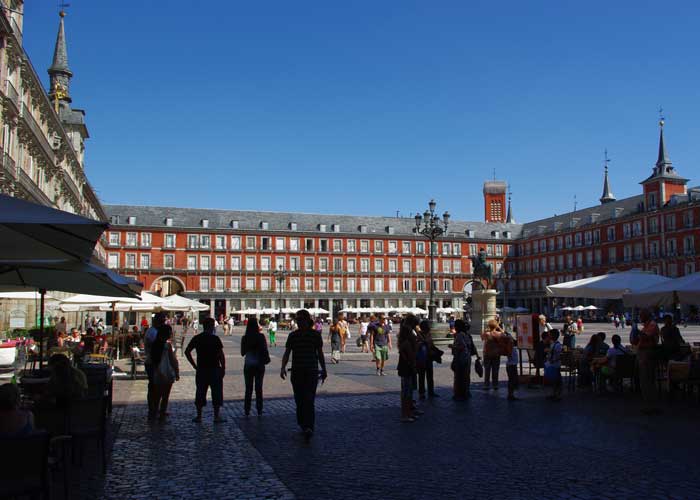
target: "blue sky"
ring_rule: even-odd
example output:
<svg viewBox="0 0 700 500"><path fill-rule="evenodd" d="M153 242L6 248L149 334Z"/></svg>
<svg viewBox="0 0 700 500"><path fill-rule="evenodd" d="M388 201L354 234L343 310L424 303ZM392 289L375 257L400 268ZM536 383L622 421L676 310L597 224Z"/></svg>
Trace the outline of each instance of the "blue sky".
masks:
<svg viewBox="0 0 700 500"><path fill-rule="evenodd" d="M515 215L520 223L571 210L575 194L580 207L596 204L602 189L603 149L609 149L612 187L617 198L638 194L656 159L658 106L665 108L667 145L675 167L695 185L700 146L700 65L697 58L700 6L697 2L619 1L352 1L214 1L206 2L145 0L134 3L73 0L66 21L74 107L85 108L91 137L87 146L87 175L104 202L222 208L380 215L406 215L424 208L432 196L458 219L483 219L482 182L494 175L511 183ZM58 19L53 2L26 2L24 44L40 75L50 64Z"/></svg>

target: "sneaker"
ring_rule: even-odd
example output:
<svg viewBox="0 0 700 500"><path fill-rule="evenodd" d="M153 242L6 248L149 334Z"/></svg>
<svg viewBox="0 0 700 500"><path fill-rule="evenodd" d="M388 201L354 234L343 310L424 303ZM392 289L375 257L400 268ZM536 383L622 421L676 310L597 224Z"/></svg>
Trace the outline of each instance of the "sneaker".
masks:
<svg viewBox="0 0 700 500"><path fill-rule="evenodd" d="M379 369L376 370L376 375L379 376L381 375L381 373Z"/></svg>
<svg viewBox="0 0 700 500"><path fill-rule="evenodd" d="M380 370L380 376L385 376L385 374L383 370Z"/></svg>
<svg viewBox="0 0 700 500"><path fill-rule="evenodd" d="M402 417L400 421L402 423L413 423L417 420L415 418L411 417Z"/></svg>
<svg viewBox="0 0 700 500"><path fill-rule="evenodd" d="M424 415L424 412L422 410L414 409L413 408L412 412L414 416L417 416Z"/></svg>

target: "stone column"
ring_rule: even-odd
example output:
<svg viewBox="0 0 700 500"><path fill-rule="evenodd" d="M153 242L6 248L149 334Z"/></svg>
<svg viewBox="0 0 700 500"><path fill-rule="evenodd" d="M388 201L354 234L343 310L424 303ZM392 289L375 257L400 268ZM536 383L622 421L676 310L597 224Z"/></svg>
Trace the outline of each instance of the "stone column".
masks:
<svg viewBox="0 0 700 500"><path fill-rule="evenodd" d="M329 303L329 317L333 318L333 299L328 299Z"/></svg>
<svg viewBox="0 0 700 500"><path fill-rule="evenodd" d="M470 334L475 335L479 335L486 329L486 325L489 320L495 318L496 314L496 298L498 291L491 289L485 290L477 290L472 292L472 316Z"/></svg>

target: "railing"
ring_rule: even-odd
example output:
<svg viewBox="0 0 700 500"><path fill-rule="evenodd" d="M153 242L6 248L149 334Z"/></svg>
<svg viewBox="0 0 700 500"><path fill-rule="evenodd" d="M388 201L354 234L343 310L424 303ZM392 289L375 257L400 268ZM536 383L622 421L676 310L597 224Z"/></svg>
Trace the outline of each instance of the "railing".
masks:
<svg viewBox="0 0 700 500"><path fill-rule="evenodd" d="M67 172L64 169L63 174L63 178L64 182L69 189L76 198L77 200L81 200L81 195L80 191L77 186Z"/></svg>
<svg viewBox="0 0 700 500"><path fill-rule="evenodd" d="M2 163L3 165L3 169L10 174L12 178L16 178L17 176L16 168L16 164L14 160L10 157L8 153L3 153L3 159Z"/></svg>
<svg viewBox="0 0 700 500"><path fill-rule="evenodd" d="M20 98L18 92L10 80L6 80L6 95L9 101L14 105L15 109L15 113L19 114L20 106Z"/></svg>
<svg viewBox="0 0 700 500"><path fill-rule="evenodd" d="M21 44L22 42L22 38L23 36L22 31L13 16L11 16L10 19L10 23L16 37Z"/></svg>
<svg viewBox="0 0 700 500"><path fill-rule="evenodd" d="M49 206L53 205L53 203L49 198L37 185L34 181L24 170L20 169L19 172L19 181L21 185L28 193L34 197L37 202L44 205Z"/></svg>
<svg viewBox="0 0 700 500"><path fill-rule="evenodd" d="M23 102L22 109L22 117L31 131L32 131L48 159L53 163L54 161L54 153L43 131L32 115L28 107Z"/></svg>

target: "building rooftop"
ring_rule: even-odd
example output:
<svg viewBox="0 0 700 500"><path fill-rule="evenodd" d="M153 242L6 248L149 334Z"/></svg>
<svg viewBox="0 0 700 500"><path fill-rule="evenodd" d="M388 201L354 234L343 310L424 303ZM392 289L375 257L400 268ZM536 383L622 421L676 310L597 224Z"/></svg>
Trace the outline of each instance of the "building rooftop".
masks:
<svg viewBox="0 0 700 500"><path fill-rule="evenodd" d="M302 233L325 233L384 236L397 235L405 236L414 235L415 221L412 217L408 218L318 214L286 212L252 211L167 207L120 205L103 205L113 225L129 226L129 217L134 217L133 226L160 228L201 229L207 229L276 231L285 232L292 230ZM522 224L514 224L456 221L450 221L448 236L454 238L489 240L515 239L520 236Z"/></svg>

